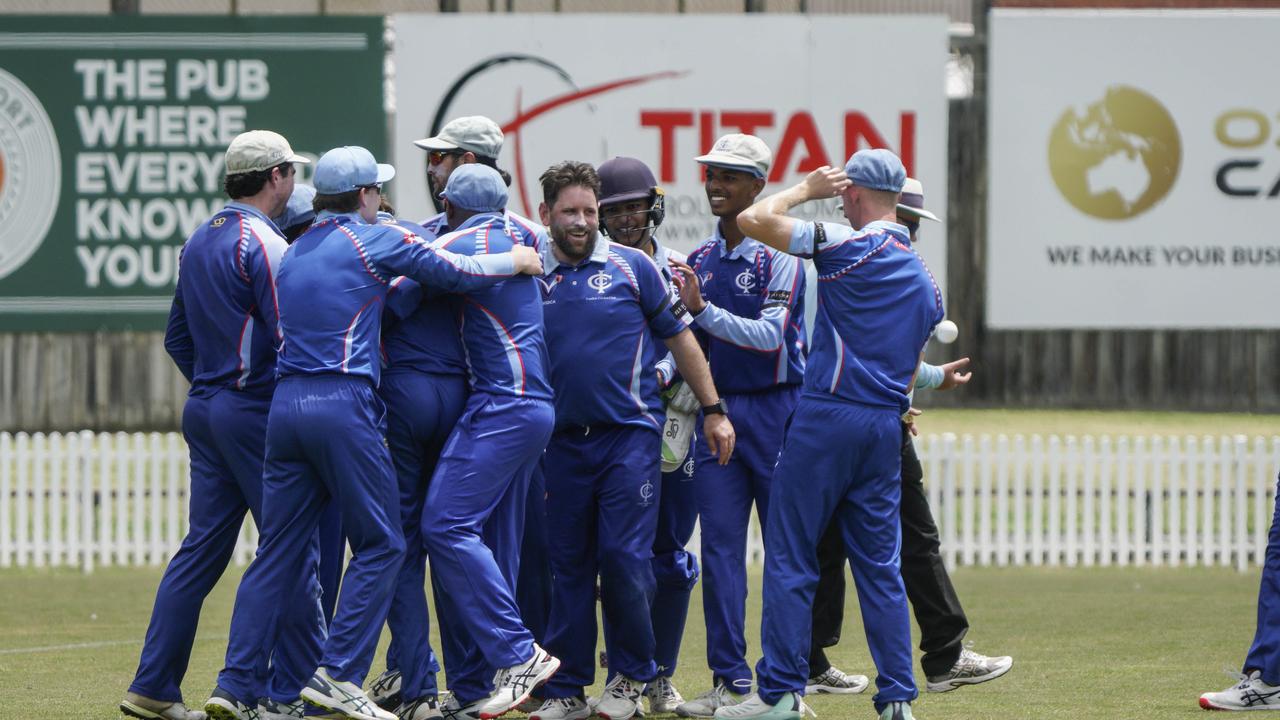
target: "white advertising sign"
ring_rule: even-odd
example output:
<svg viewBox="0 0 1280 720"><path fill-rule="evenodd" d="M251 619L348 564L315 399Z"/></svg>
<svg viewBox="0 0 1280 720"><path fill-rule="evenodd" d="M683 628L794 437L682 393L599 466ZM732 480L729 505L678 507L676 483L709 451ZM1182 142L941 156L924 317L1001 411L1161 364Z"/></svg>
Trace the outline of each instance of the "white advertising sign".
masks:
<svg viewBox="0 0 1280 720"><path fill-rule="evenodd" d="M1271 75L1280 62L1280 12L1034 11L996 10L991 21L989 212L987 323L994 328L1280 328L1280 240L1280 98Z"/></svg>
<svg viewBox="0 0 1280 720"><path fill-rule="evenodd" d="M486 115L504 127L505 141L498 165L513 175L509 209L537 220L541 194L538 176L552 164L568 158L598 164L619 154L639 158L649 165L666 195L666 218L659 237L670 246L686 252L711 234L713 223L695 157L707 151L719 135L742 131L762 137L775 155L765 194L782 190L822 164L842 165L854 150L885 146L901 154L909 171L924 182L927 206L941 214L946 210L947 104L944 75L949 45L945 17L797 17L588 15L402 15L393 17L396 109L392 156L399 172L390 189L400 216L416 220L436 214L427 189L427 154L413 145L456 116ZM945 275L945 224L925 226L919 248L941 283ZM799 217L841 218L834 199L796 209Z"/></svg>

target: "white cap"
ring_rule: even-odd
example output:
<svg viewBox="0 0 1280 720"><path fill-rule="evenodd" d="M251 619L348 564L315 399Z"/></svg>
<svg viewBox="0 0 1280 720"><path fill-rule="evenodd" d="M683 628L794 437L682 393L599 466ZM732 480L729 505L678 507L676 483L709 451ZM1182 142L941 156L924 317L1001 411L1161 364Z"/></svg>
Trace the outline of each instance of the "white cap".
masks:
<svg viewBox="0 0 1280 720"><path fill-rule="evenodd" d="M267 170L286 162L307 164L309 160L296 154L284 137L277 133L265 130L251 130L234 137L225 154L225 167L227 175L239 174Z"/></svg>
<svg viewBox="0 0 1280 720"><path fill-rule="evenodd" d="M709 153L696 158L698 163L748 172L760 178L766 177L772 161L772 154L767 145L758 137L737 133L722 136L715 143Z"/></svg>
<svg viewBox="0 0 1280 720"><path fill-rule="evenodd" d="M416 146L425 150L458 150L469 151L477 155L493 159L498 158L505 137L496 122L484 116L467 116L451 120L435 136L414 141Z"/></svg>
<svg viewBox="0 0 1280 720"><path fill-rule="evenodd" d="M924 194L922 183L914 178L907 178L903 185L900 196L900 200L897 206L897 211L904 214L922 218L937 222L941 222L937 216L924 208Z"/></svg>

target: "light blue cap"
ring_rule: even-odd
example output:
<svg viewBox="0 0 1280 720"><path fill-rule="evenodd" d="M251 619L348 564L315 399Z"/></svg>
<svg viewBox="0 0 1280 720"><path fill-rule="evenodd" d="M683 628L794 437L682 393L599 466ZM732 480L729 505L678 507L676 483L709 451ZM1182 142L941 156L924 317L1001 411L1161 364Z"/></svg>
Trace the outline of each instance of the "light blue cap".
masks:
<svg viewBox="0 0 1280 720"><path fill-rule="evenodd" d="M907 176L905 168L897 155L886 149L864 149L857 152L851 157L845 167L846 174L854 185L880 191L901 192Z"/></svg>
<svg viewBox="0 0 1280 720"><path fill-rule="evenodd" d="M367 149L357 146L345 146L332 149L325 153L316 164L313 181L317 194L337 195L362 187L389 182L395 175L395 169L391 165L377 163L373 156Z"/></svg>
<svg viewBox="0 0 1280 720"><path fill-rule="evenodd" d="M297 182L283 212L273 220L277 227L282 230L314 220L315 214L313 203L316 192L314 187Z"/></svg>
<svg viewBox="0 0 1280 720"><path fill-rule="evenodd" d="M439 194L457 207L475 212L496 212L505 209L508 199L507 188L501 176L495 169L479 163L470 163L456 168L450 175L445 189Z"/></svg>

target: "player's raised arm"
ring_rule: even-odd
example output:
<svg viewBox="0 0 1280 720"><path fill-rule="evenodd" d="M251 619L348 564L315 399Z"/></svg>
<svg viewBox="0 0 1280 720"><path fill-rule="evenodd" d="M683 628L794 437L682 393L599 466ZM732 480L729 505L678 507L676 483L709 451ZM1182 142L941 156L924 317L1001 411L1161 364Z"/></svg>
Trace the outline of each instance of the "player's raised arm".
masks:
<svg viewBox="0 0 1280 720"><path fill-rule="evenodd" d="M738 215L738 225L746 235L784 252L802 255L812 254L813 249L792 248L792 235L797 225L801 222L786 215L793 208L810 200L838 197L851 183L844 169L824 166L811 172L801 183L757 202Z"/></svg>

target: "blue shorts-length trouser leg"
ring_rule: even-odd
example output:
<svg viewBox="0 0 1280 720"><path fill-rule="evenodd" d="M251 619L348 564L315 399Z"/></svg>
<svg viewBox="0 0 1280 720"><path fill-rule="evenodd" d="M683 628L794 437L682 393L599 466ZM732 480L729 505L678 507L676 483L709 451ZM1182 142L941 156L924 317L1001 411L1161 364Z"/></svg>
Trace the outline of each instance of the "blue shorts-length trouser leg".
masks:
<svg viewBox="0 0 1280 720"><path fill-rule="evenodd" d="M384 373L379 392L387 406L387 438L398 482L400 521L405 540L405 557L397 577L388 619L392 639L387 662L401 671L401 692L407 702L437 693L435 673L440 669L430 646L428 607L425 592L425 553L421 539L422 512L428 484L444 444L462 412L468 391L466 377L461 375L437 375L408 370Z"/></svg>
<svg viewBox="0 0 1280 720"><path fill-rule="evenodd" d="M746 659L745 623L747 591L746 568L746 546L751 508L754 502L762 531L766 535L771 480L782 443L784 419L792 414L798 394L798 385L782 385L766 392L723 396L723 402L734 423L737 436L735 450L728 464L721 467L704 442L698 442L694 480L701 533L704 614L706 623L707 659L714 682L723 682L738 693L750 692L753 675ZM698 437L705 437L700 424Z"/></svg>
<svg viewBox="0 0 1280 720"><path fill-rule="evenodd" d="M655 639L654 657L658 676L672 677L676 669L692 591L699 576L698 557L685 549L691 538L697 519L697 506L694 482L694 457L692 447L689 456L675 471L662 473L660 497L652 563L656 584L656 588L650 615ZM609 616L604 613L603 622L606 647L612 647L613 625ZM610 666L609 675L611 680L615 669Z"/></svg>
<svg viewBox="0 0 1280 720"><path fill-rule="evenodd" d="M841 523L856 586L868 645L877 669L875 704L878 712L888 702L913 700L917 695L913 674L909 612L900 569L900 418L896 409L871 407L806 395L802 397L786 432L786 442L775 473L770 499L769 532L766 539L761 632L763 657L757 666L760 698L773 705L786 692L803 693L809 675L807 664L811 634L811 612L818 576L817 541L833 516Z"/></svg>
<svg viewBox="0 0 1280 720"><path fill-rule="evenodd" d="M1277 501L1268 540L1259 591L1255 637L1243 667L1246 673L1255 670L1260 671L1262 680L1272 686L1280 685L1280 484L1278 484Z"/></svg>
<svg viewBox="0 0 1280 720"><path fill-rule="evenodd" d="M190 452L189 530L160 581L137 672L129 691L161 701L181 702L180 684L186 672L203 602L224 572L239 537L246 509L252 512L256 524L260 516L263 454L270 398L225 389L210 396L189 396L182 417L183 434Z"/></svg>
<svg viewBox="0 0 1280 720"><path fill-rule="evenodd" d="M546 650L561 660L561 668L543 689L547 698L582 696L585 687L594 683L595 617L595 581L599 574L601 603L612 624L609 652L610 670L642 683L652 681L657 673L653 657L654 641L650 612L655 587L652 558L660 490L660 435L652 428L616 426L565 429L554 434L545 455L548 543L555 580Z"/></svg>
<svg viewBox="0 0 1280 720"><path fill-rule="evenodd" d="M484 669L510 667L529 660L533 653L533 637L521 620L515 598L524 510L530 478L549 437L554 420L554 407L547 401L472 392L463 415L446 444L428 489L421 528L437 588L451 622L457 623L460 644L467 650L462 670L449 669L450 689L462 703L485 697L490 678L483 677Z"/></svg>
<svg viewBox="0 0 1280 720"><path fill-rule="evenodd" d="M319 610L318 596L314 608L279 604L281 590L315 576L317 565L297 562L317 543L315 531L325 503L330 497L340 509L343 528L352 549L352 559L345 574L329 636L318 663L336 680L363 684L386 616L404 551L394 473L385 439L385 409L367 379L335 375L285 377L277 387L268 424L266 464L264 475L263 524L258 553L241 582L232 619L226 665L219 677L219 685L241 699L246 699L255 666L269 656L281 618Z"/></svg>

